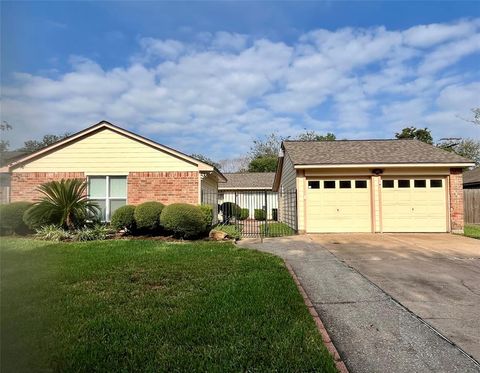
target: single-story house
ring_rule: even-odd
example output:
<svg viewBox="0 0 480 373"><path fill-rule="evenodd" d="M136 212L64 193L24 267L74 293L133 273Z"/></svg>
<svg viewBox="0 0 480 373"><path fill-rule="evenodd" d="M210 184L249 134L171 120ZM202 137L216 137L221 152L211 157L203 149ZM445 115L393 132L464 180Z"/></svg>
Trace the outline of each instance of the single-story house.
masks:
<svg viewBox="0 0 480 373"><path fill-rule="evenodd" d="M477 167L477 168L464 172L463 177L463 188L466 189L480 189L480 167Z"/></svg>
<svg viewBox="0 0 480 373"><path fill-rule="evenodd" d="M282 219L292 226L296 224L300 233L347 232L462 232L464 224L462 169L475 165L468 159L416 140L343 140L339 141L283 141L273 191L296 191L296 222ZM280 207L279 215L283 213Z"/></svg>
<svg viewBox="0 0 480 373"><path fill-rule="evenodd" d="M267 209L267 218L270 219L274 218L274 210L278 209L278 193L272 191L275 172L267 172L263 173L257 172L240 172L238 173L226 173L224 174L228 181L219 185L218 190L218 200L220 205L224 202L234 202L242 208L249 208L249 218L254 218L254 209Z"/></svg>
<svg viewBox="0 0 480 373"><path fill-rule="evenodd" d="M2 168L1 172L11 173L10 201L32 201L40 195L36 187L48 181L72 178L87 179L89 198L98 202L102 209L103 219L109 221L115 209L126 204L136 205L146 201L157 201L167 204L179 202L193 204L210 203L214 209L214 216L217 217L217 198L218 182L225 182L226 178L214 167L190 156L116 126L106 121L103 121L40 150L15 160ZM202 200L202 195L209 196L210 200Z"/></svg>

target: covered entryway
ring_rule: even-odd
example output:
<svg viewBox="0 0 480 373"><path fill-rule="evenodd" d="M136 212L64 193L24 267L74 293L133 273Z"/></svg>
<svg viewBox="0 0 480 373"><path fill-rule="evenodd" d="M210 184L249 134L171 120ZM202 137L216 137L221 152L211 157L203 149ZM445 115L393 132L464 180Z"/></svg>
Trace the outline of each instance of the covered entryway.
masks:
<svg viewBox="0 0 480 373"><path fill-rule="evenodd" d="M348 232L372 232L370 180L364 178L348 179L332 179L309 179L307 182L307 196L306 211L307 233L313 233Z"/></svg>
<svg viewBox="0 0 480 373"><path fill-rule="evenodd" d="M381 198L382 232L448 232L447 220L446 178L442 177L417 177L413 178L399 177L393 177L389 178L383 178L381 189Z"/></svg>

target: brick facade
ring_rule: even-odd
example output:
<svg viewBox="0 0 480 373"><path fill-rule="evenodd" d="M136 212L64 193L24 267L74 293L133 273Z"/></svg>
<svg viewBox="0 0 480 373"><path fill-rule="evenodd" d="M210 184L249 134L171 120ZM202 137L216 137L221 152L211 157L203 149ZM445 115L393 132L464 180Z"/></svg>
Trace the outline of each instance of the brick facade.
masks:
<svg viewBox="0 0 480 373"><path fill-rule="evenodd" d="M147 201L158 201L166 205L179 202L193 204L199 204L199 172L130 172L127 179L128 203L135 205Z"/></svg>
<svg viewBox="0 0 480 373"><path fill-rule="evenodd" d="M11 176L10 202L23 201L33 201L42 194L35 189L41 184L51 181L65 179L74 179L72 178L84 179L85 177L84 172L14 172Z"/></svg>
<svg viewBox="0 0 480 373"><path fill-rule="evenodd" d="M449 194L450 204L450 211L451 231L457 233L463 233L464 225L464 215L463 192L463 182L462 169L458 168L451 168L450 171Z"/></svg>

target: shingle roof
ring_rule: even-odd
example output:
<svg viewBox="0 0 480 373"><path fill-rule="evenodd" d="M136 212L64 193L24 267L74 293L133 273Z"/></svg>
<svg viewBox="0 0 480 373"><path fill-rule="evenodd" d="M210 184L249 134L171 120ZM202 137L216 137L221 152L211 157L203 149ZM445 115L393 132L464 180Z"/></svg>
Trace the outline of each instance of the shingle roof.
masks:
<svg viewBox="0 0 480 373"><path fill-rule="evenodd" d="M465 184L469 184L480 183L480 167L478 167L474 169L463 173L463 183Z"/></svg>
<svg viewBox="0 0 480 373"><path fill-rule="evenodd" d="M471 163L473 162L452 152L445 151L436 147L417 140L338 140L336 141L284 141L283 145L286 152L295 165L318 165L353 164L389 164L412 163Z"/></svg>
<svg viewBox="0 0 480 373"><path fill-rule="evenodd" d="M219 184L219 190L240 189L259 189L263 190L267 189L272 190L275 173L271 172L265 173L251 173L245 172L243 173L224 173L224 175L227 179L226 183Z"/></svg>

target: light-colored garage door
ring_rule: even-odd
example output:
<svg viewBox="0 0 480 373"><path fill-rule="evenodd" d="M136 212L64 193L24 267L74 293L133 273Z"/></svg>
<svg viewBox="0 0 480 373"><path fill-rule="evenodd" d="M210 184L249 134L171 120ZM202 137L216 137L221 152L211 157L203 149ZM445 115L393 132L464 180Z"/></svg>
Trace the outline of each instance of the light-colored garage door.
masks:
<svg viewBox="0 0 480 373"><path fill-rule="evenodd" d="M381 197L382 203L382 228L383 232L447 232L446 185L446 178L441 178L417 177L415 178L383 178L382 183Z"/></svg>
<svg viewBox="0 0 480 373"><path fill-rule="evenodd" d="M331 179L313 180L311 179L307 181L308 189L307 188L306 210L306 229L308 233L343 232L371 232L371 210L370 181L366 179Z"/></svg>

